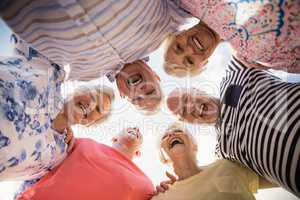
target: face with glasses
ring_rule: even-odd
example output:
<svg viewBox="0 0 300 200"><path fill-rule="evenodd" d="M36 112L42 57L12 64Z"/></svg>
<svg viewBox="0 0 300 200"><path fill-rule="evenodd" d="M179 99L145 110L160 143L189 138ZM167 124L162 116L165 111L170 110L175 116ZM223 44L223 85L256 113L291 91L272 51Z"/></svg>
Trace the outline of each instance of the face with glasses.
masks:
<svg viewBox="0 0 300 200"><path fill-rule="evenodd" d="M174 89L169 95L167 99L167 105L170 110L181 119L190 123L203 123L207 124L214 123L217 121L219 110L219 106L220 104L218 99L214 97L207 95L206 93L196 89L189 89L191 90L183 89Z"/></svg>
<svg viewBox="0 0 300 200"><path fill-rule="evenodd" d="M204 23L200 23L193 27L188 30L182 32L174 38L169 46L165 55L165 70L170 73L180 77L195 73L196 72L200 72L208 61L208 57L209 58L220 41L218 35Z"/></svg>
<svg viewBox="0 0 300 200"><path fill-rule="evenodd" d="M159 77L142 61L137 61L133 63L125 65L121 72L117 76L117 83L120 94L123 97L127 97L129 101L140 109L150 111L154 111L160 105L161 97L161 91L159 83Z"/></svg>

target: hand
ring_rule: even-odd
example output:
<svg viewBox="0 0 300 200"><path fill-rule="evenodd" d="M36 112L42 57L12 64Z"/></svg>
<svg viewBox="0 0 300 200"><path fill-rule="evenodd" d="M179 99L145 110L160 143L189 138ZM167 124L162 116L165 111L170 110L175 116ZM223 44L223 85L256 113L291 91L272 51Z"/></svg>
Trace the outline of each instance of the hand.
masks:
<svg viewBox="0 0 300 200"><path fill-rule="evenodd" d="M156 186L156 190L154 195L158 195L159 193L163 193L169 189L169 185L173 185L177 180L177 178L173 175L168 172L166 172L166 176L171 180L163 181L159 184L161 185Z"/></svg>
<svg viewBox="0 0 300 200"><path fill-rule="evenodd" d="M67 127L65 133L66 133L65 142L68 146L67 149L67 153L70 153L73 148L75 143L75 139L72 129L69 127Z"/></svg>

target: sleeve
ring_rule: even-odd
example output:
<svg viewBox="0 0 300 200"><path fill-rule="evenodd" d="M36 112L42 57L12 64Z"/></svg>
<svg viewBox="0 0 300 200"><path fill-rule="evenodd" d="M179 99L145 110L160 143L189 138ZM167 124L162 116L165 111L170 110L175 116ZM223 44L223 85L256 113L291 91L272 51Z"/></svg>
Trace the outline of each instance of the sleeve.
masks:
<svg viewBox="0 0 300 200"><path fill-rule="evenodd" d="M223 193L227 193L233 195L241 195L242 199L253 199L253 195L258 189L258 176L253 172L247 168L237 163L225 159L221 159L215 163L214 167L211 168L211 179L218 192Z"/></svg>
<svg viewBox="0 0 300 200"><path fill-rule="evenodd" d="M50 77L51 81L55 81L56 83L60 83L64 81L66 75L65 71L62 67L57 64L53 62L48 58L30 46L30 45L15 34L11 34L11 44L13 45L14 55L14 56L19 57L21 57L24 61L25 62L26 60L26 65L31 65L33 69L37 69L42 70L48 73L48 78Z"/></svg>

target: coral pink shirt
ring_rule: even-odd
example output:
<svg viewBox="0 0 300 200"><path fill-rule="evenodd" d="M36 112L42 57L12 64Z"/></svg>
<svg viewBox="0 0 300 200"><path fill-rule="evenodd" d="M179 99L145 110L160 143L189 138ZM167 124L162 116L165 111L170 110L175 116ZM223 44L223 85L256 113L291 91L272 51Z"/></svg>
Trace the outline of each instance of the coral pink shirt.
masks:
<svg viewBox="0 0 300 200"><path fill-rule="evenodd" d="M64 161L61 165L54 170L50 172L42 179L31 188L24 192L19 199L26 200L65 200L69 199L76 200L146 200L152 197L154 190L152 182L132 161L128 159L122 154L116 150L108 146L96 142L90 139L77 139L75 147L73 151Z"/></svg>
<svg viewBox="0 0 300 200"><path fill-rule="evenodd" d="M181 6L193 15L201 20L218 33L223 40L229 42L236 52L238 57L252 66L262 66L283 70L294 73L300 73L300 5L299 0L276 0L272 1L266 0L257 1L235 0L181 0Z"/></svg>

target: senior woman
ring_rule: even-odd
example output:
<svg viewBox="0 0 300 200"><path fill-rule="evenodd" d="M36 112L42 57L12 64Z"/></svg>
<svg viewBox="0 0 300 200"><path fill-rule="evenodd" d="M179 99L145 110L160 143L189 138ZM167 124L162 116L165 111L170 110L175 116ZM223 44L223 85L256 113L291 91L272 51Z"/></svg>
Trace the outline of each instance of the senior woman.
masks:
<svg viewBox="0 0 300 200"><path fill-rule="evenodd" d="M171 164L175 173L178 177L178 180L170 186L166 186L161 189L168 189L165 191L152 198L152 200L199 200L203 199L210 200L230 200L234 199L245 200L255 199L253 193L257 191L258 187L266 186L265 181L249 169L230 161L222 159L214 162L206 166L198 166L197 159L197 143L189 131L178 124L171 125L163 136L160 143L161 153L161 160L165 163Z"/></svg>
<svg viewBox="0 0 300 200"><path fill-rule="evenodd" d="M268 180L285 188L297 196L300 197L300 87L300 83L286 83L277 77L266 71L253 68L248 68L238 60L233 57L226 71L226 75L223 79L221 86L221 94L220 99L210 96L197 89L193 89L190 91L177 89L170 94L167 101L168 106L171 111L187 122L201 124L216 124L217 130L217 146L216 151L219 157L231 160L236 161L246 166Z"/></svg>
<svg viewBox="0 0 300 200"><path fill-rule="evenodd" d="M249 66L257 68L269 68L287 71L293 73L300 73L300 6L299 1L289 0L279 1L281 0L269 1L265 0L261 1L232 1L218 0L214 1L206 0L180 0L181 7L188 11L194 16L200 19L200 23L190 29L170 38L165 56L165 69L168 74L181 77L188 74L195 75L202 71L209 58L218 44L224 41L230 44L236 56Z"/></svg>
<svg viewBox="0 0 300 200"><path fill-rule="evenodd" d="M0 127L0 181L17 180L34 180L40 178L53 168L62 162L67 157L67 147L66 143L73 144L71 125L80 124L87 126L95 123L106 118L110 112L111 105L113 101L113 94L110 89L98 87L82 88L76 91L64 101L61 94L61 85L64 79L64 71L59 67L49 61L29 47L29 57L22 56L18 56L11 58L1 58L0 63Z"/></svg>
<svg viewBox="0 0 300 200"><path fill-rule="evenodd" d="M69 199L76 200L148 200L153 196L154 188L151 181L133 161L134 158L141 155L141 149L143 142L143 136L137 127L129 127L121 131L118 135L113 137L111 147L86 138L82 138L76 139L76 143L74 149L62 164L50 172L34 185L18 197L18 200L65 200Z"/></svg>

